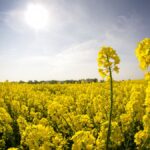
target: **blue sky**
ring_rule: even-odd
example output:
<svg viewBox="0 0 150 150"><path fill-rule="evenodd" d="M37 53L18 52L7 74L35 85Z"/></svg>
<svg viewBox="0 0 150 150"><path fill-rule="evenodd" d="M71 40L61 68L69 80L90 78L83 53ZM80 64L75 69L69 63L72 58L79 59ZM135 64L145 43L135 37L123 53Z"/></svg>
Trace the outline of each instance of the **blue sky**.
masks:
<svg viewBox="0 0 150 150"><path fill-rule="evenodd" d="M97 61L96 63L97 54L101 46L105 45L112 46L117 52L121 59L120 68L120 74L114 74L115 79L128 79L137 78L135 79L143 78L143 72L139 69L137 60L135 56L135 49L138 41L150 36L150 21L149 17L150 11L150 0L0 0L0 81L9 80L13 81L22 80L50 80L54 79L59 80L89 78L96 78L100 79L97 69ZM36 31L25 22L24 13L26 12L27 6L32 3L42 5L47 10L49 17L48 23L46 27L40 30Z"/></svg>

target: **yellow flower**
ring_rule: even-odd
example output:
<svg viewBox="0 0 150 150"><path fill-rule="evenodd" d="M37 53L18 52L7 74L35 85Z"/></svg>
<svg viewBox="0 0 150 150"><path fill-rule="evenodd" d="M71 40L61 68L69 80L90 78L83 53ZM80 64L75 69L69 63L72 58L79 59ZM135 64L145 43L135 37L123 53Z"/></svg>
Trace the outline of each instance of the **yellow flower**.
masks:
<svg viewBox="0 0 150 150"><path fill-rule="evenodd" d="M104 78L108 76L111 68L111 71L115 71L117 74L119 71L119 69L118 64L120 63L120 59L117 54L115 50L113 48L109 47L102 47L98 54L98 58L97 58L99 70L100 76L102 76Z"/></svg>
<svg viewBox="0 0 150 150"><path fill-rule="evenodd" d="M150 63L150 38L146 38L144 39L138 43L138 45L136 49L136 56L138 60L140 63L140 67L144 70L145 70L149 67Z"/></svg>

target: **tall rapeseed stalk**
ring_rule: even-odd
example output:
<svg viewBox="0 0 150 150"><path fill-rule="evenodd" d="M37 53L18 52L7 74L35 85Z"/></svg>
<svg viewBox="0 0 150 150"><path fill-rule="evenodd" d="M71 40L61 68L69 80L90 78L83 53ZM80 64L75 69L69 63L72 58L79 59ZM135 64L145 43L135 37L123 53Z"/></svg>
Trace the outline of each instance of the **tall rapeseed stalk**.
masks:
<svg viewBox="0 0 150 150"><path fill-rule="evenodd" d="M117 54L115 50L113 48L109 47L102 47L98 54L98 60L97 58L99 70L100 75L104 78L107 77L105 78L109 79L110 85L110 107L109 114L108 127L106 143L106 150L110 149L109 148L110 139L111 133L111 123L112 119L113 105L113 83L112 72L114 71L118 73L119 71L118 64L120 63L120 59Z"/></svg>

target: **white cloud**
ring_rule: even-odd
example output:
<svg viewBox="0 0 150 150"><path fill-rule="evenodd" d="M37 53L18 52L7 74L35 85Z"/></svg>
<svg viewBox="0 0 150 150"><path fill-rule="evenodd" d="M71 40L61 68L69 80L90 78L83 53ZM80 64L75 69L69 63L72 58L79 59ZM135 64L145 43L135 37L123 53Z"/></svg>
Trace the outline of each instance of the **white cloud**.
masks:
<svg viewBox="0 0 150 150"><path fill-rule="evenodd" d="M134 47L136 44L136 42L132 40L127 38L126 36L118 37L118 35L115 35L114 31L112 32L106 32L105 36L101 36L99 39L86 41L78 44L73 45L66 49L62 50L62 51L51 56L49 55L47 56L43 55L35 55L28 57L20 58L17 63L19 66L23 66L29 69L24 69L29 72L28 74L28 78L33 79L57 79L61 80L66 79L72 79L89 78L89 77L93 78L95 77L100 78L97 70L98 70L96 58L99 50L101 46L106 45L111 46L116 49L117 52L121 58L120 68L120 73L116 75L115 73L114 75L115 79L125 79L140 78L142 77L142 73L138 67L138 63L136 60L134 53Z"/></svg>
<svg viewBox="0 0 150 150"><path fill-rule="evenodd" d="M6 13L0 14L0 21L4 23L16 32L24 33L25 37L23 40L22 45L18 48L17 45L17 40L15 46L21 51L22 55L21 55L16 58L7 58L7 63L3 62L3 77L9 77L9 79L21 79L25 80L34 79L42 80L55 79L74 79L94 77L99 77L97 69L97 61L96 63L97 54L101 46L106 45L111 46L118 51L117 52L121 58L120 70L120 74L115 76L116 79L125 79L132 78L134 73L134 77L142 77L140 70L134 54L134 50L137 42L136 33L139 28L141 24L141 20L135 15L127 16L118 16L114 22L109 22L106 18L106 22L101 21L97 21L95 26L91 23L89 19L91 15L86 12L78 5L75 7L68 8L60 5L57 3L49 1L50 3L46 6L50 12L51 16L49 26L46 30L45 34L39 33L36 39L32 38L30 31L31 31L25 23L23 16L25 9L20 9L12 10ZM108 24L106 29L103 27ZM30 33L27 36L26 32Z"/></svg>

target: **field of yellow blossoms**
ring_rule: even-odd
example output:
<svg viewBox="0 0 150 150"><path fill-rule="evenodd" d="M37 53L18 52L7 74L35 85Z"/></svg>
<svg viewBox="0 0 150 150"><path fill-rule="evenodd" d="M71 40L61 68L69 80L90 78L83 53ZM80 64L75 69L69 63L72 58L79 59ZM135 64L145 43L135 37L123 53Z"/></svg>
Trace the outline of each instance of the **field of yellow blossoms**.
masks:
<svg viewBox="0 0 150 150"><path fill-rule="evenodd" d="M34 85L28 84L4 83L0 83L0 141L1 149L11 147L20 147L20 149L33 149L37 150L60 149L71 149L76 150L85 149L89 150L96 149L104 149L105 145L106 133L108 121L109 99L109 83L105 83L61 84L50 85L50 84L39 84ZM113 149L124 149L127 147L131 149L139 145L144 144L148 147L148 131L143 130L143 123L147 123L147 127L150 127L150 121L147 116L143 117L145 114L145 100L147 83L144 81L130 81L114 82L114 105L112 123L112 131L111 142Z"/></svg>
<svg viewBox="0 0 150 150"><path fill-rule="evenodd" d="M109 80L102 83L97 83L53 84L30 84L24 83L24 84L4 82L0 84L0 150L10 149L11 150L86 150L105 150L106 144L108 125L110 105L110 84ZM149 43L141 43L137 48L137 57L140 63L142 69L146 70L146 75L145 79L141 80L117 81L113 81L113 109L111 119L111 123L109 149L116 150L135 150L133 149L145 150L150 149L150 78L149 73L146 69L150 65L150 40L145 38L144 42L149 42ZM119 59L115 52L111 50L111 59L114 58L115 65L119 64ZM112 63L99 62L101 63L105 63L104 67L110 67ZM103 71L101 68L99 71L104 75L108 74L110 72ZM113 66L114 71L118 71L118 66ZM104 52L100 54L100 58L104 58Z"/></svg>

